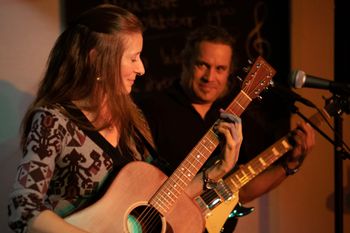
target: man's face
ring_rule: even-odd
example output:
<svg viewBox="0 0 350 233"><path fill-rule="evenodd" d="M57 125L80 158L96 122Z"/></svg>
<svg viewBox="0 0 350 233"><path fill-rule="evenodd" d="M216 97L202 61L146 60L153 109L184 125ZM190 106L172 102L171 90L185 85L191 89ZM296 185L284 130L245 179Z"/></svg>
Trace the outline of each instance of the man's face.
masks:
<svg viewBox="0 0 350 233"><path fill-rule="evenodd" d="M230 46L223 44L204 41L199 44L199 51L198 56L194 63L193 70L193 77L191 81L192 91L196 99L196 102L201 103L209 104L215 102L219 98L225 94L225 91L228 85L228 79L230 72L230 67L232 54L232 50Z"/></svg>

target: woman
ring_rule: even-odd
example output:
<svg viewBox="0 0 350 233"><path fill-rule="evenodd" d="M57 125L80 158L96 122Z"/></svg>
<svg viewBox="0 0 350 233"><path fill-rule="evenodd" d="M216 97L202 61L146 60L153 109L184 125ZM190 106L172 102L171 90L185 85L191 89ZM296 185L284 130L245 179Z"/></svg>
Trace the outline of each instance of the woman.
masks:
<svg viewBox="0 0 350 233"><path fill-rule="evenodd" d="M140 56L143 44L142 25L136 16L122 8L111 5L101 5L84 13L63 32L55 43L48 60L48 66L35 99L23 119L21 144L23 152L23 157L19 165L13 191L10 196L9 209L9 225L15 232L85 232L66 222L63 218L74 212L85 207L95 201L107 187L111 178L130 160L153 161L148 150L153 143L146 123L129 96L130 91L137 76L143 75L145 71ZM218 126L218 131L226 136L223 162L209 170L208 177L216 179L221 177L223 168L231 168L237 160L239 147L242 139L240 123L221 122ZM202 191L203 182L199 174L186 190L191 195Z"/></svg>

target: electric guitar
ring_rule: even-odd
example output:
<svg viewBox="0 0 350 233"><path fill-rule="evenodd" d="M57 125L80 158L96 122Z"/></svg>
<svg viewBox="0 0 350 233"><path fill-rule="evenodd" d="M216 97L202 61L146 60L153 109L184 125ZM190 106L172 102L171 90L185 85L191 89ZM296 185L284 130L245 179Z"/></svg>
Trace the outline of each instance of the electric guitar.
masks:
<svg viewBox="0 0 350 233"><path fill-rule="evenodd" d="M96 233L137 232L174 232L178 233L187 232L195 233L203 232L205 225L203 216L201 211L192 199L186 195L185 189L192 180L202 166L219 144L219 139L212 126L190 153L169 178L157 168L145 162L138 161L129 163L121 169L104 195L95 203L65 218L66 221L82 229ZM242 86L242 89L226 110L228 112L235 114L239 116L253 99L259 95L270 83L275 71L262 57L258 57L252 66Z"/></svg>
<svg viewBox="0 0 350 233"><path fill-rule="evenodd" d="M293 148L292 144L290 142L292 136L292 132L277 141L249 162L241 167L235 172L224 179L219 181L215 189L207 190L199 196L194 199L202 210L206 220L206 228L209 233L217 233L221 232L223 226L227 219L238 202L238 193L239 189L267 168L278 159ZM320 125L323 120L328 119L336 113L340 111L340 104L336 101L332 101L320 112L315 113L309 120L315 125Z"/></svg>

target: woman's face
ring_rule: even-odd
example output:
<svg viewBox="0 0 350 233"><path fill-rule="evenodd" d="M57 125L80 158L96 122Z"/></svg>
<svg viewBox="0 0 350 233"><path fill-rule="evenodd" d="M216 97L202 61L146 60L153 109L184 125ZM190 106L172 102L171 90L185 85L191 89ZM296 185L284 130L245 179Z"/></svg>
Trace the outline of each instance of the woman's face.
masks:
<svg viewBox="0 0 350 233"><path fill-rule="evenodd" d="M130 93L135 80L137 76L143 75L145 72L144 66L141 60L140 55L142 50L143 44L143 38L141 33L131 33L125 36L126 40L126 48L122 57L121 64L121 74L124 86L127 92Z"/></svg>

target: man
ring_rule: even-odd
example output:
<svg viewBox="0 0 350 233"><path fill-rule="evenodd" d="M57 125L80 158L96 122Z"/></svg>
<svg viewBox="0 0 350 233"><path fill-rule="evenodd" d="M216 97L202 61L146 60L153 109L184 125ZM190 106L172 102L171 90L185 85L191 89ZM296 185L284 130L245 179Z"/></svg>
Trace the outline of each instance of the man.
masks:
<svg viewBox="0 0 350 233"><path fill-rule="evenodd" d="M143 93L141 98L135 97L137 103L144 113L150 125L159 154L168 162L170 173L179 165L219 117L220 109L225 109L239 90L232 77L234 60L233 40L230 34L221 28L213 26L200 27L191 33L188 38L183 53L183 61L181 79L170 87L162 91L145 94ZM294 134L295 145L293 150L287 155L284 163L277 163L266 171L261 174L240 189L239 196L241 203L249 202L276 187L289 175L295 172L302 162L305 156L314 147L314 130L308 125L302 122ZM277 140L280 135L276 135L273 128L273 124L267 129L264 116L256 114L257 106L253 106L242 115L244 138L239 158L239 163L246 163L256 155L258 151L263 149ZM207 164L217 161L217 157L215 152ZM232 232L234 226L227 226L224 231ZM259 149L253 150L249 147L256 144ZM254 135L249 133L249 129L255 129ZM262 133L257 132L261 127Z"/></svg>

